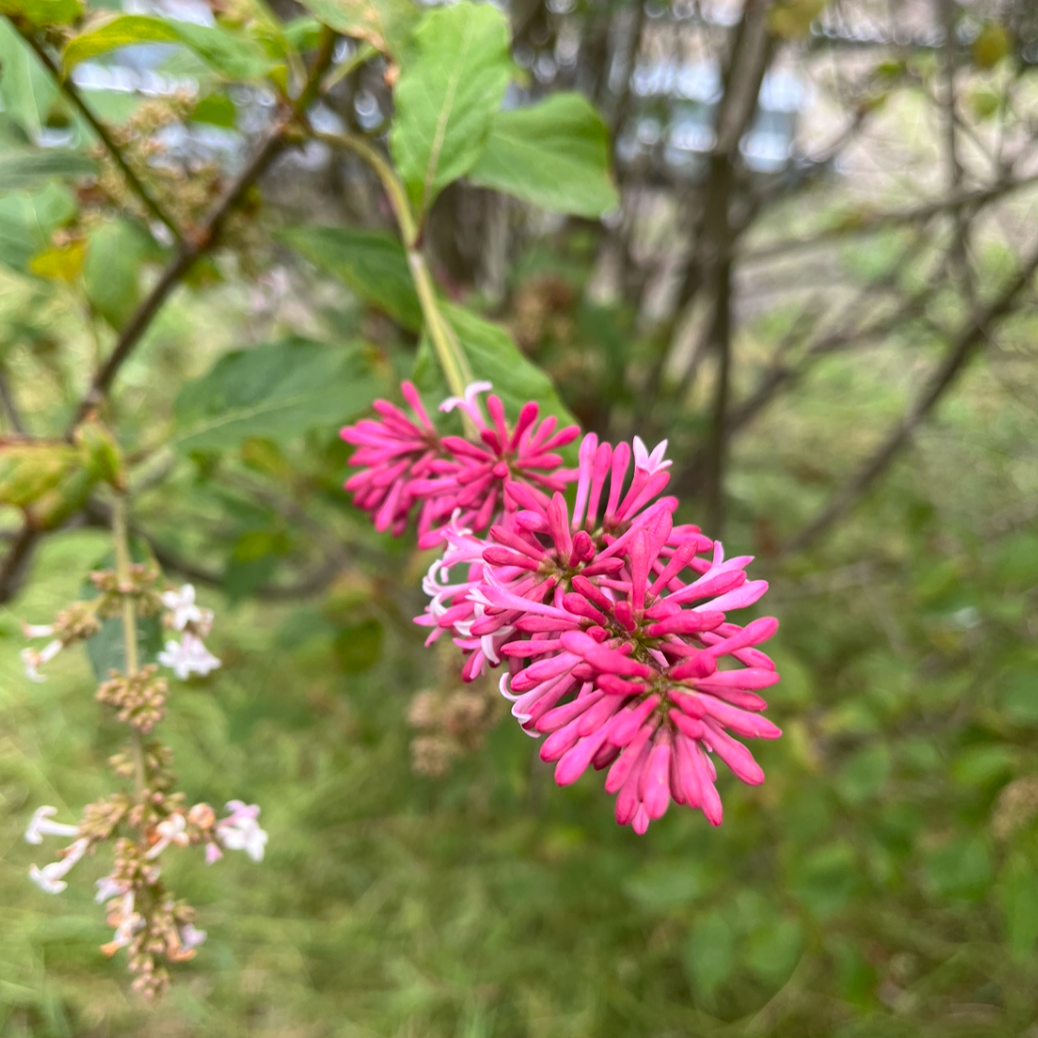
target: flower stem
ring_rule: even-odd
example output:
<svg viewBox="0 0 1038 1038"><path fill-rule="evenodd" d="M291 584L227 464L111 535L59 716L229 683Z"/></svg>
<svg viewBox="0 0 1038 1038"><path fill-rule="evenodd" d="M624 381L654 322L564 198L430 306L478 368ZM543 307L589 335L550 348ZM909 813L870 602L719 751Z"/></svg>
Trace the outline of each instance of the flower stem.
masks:
<svg viewBox="0 0 1038 1038"><path fill-rule="evenodd" d="M453 330L440 309L433 280L419 243L419 231L404 186L386 159L367 141L359 137L343 134L313 133L315 138L331 146L352 152L368 165L380 180L392 206L405 247L409 268L422 311L425 327L447 384L453 395L464 396L465 386L474 380L471 368Z"/></svg>
<svg viewBox="0 0 1038 1038"><path fill-rule="evenodd" d="M139 670L136 611L133 595L129 593L132 586L130 569L131 565L128 536L127 511L127 500L125 494L117 494L113 511L112 527L113 531L116 576L119 589L122 596L122 618L125 660L125 678L132 678ZM130 730L135 779L135 789L138 799L142 798L146 788L146 778L143 748L139 730L131 725Z"/></svg>

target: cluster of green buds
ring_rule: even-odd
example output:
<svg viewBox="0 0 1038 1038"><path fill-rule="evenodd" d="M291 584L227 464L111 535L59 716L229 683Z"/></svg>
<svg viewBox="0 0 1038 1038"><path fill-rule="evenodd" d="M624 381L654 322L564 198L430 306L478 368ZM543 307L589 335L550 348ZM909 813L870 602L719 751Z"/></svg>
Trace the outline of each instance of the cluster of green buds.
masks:
<svg viewBox="0 0 1038 1038"><path fill-rule="evenodd" d="M185 794L177 792L171 751L152 735L164 715L170 684L159 668L170 668L181 681L208 674L221 665L202 642L212 629L213 613L197 605L193 586L166 586L155 562L130 562L124 497L119 495L114 508L115 567L89 574L97 597L76 602L59 612L51 625L24 626L27 637L50 639L42 649L27 649L21 654L31 680L47 680L39 669L66 647L97 637L108 623L122 624L124 662L121 669L110 668L94 695L128 730L128 744L108 761L122 788L86 806L76 824L56 821L57 808L43 805L35 811L24 836L29 843L40 845L47 836L70 839L51 864L30 867L30 877L45 893L58 894L67 887L66 878L76 864L110 844L113 852L110 871L96 882L96 897L115 933L100 949L108 956L126 948L134 988L150 1001L161 997L171 981L170 966L191 959L207 934L195 926L195 909L169 892L162 879L163 857L174 848L198 847L209 864L221 859L225 850L243 850L256 862L263 858L267 835L258 823L259 807L235 800L228 803L223 818L207 803L188 804ZM173 636L153 662L141 664L137 620L160 615Z"/></svg>

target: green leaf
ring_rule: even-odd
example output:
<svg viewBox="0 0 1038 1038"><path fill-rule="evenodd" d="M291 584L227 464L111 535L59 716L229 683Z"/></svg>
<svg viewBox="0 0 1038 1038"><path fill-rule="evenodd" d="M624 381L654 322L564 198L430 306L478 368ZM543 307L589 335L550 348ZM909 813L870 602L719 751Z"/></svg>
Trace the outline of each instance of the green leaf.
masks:
<svg viewBox="0 0 1038 1038"><path fill-rule="evenodd" d="M384 232L345 227L300 226L282 230L278 237L321 270L338 277L363 299L382 310L405 328L418 331L422 325L421 307L413 285L404 248L396 238Z"/></svg>
<svg viewBox="0 0 1038 1038"><path fill-rule="evenodd" d="M506 329L483 319L463 307L441 302L441 310L455 331L476 380L490 381L503 402L510 418L514 419L523 405L531 399L540 405L541 418L554 414L562 425L575 424L575 420L560 400L549 377L521 353ZM439 401L450 395L428 336L423 335L412 376L418 388L432 400Z"/></svg>
<svg viewBox="0 0 1038 1038"><path fill-rule="evenodd" d="M1014 957L1018 961L1024 961L1030 956L1038 939L1038 874L1028 860L1022 854L1015 854L1005 868L1000 894L1000 899L1003 911L1003 923Z"/></svg>
<svg viewBox="0 0 1038 1038"><path fill-rule="evenodd" d="M7 114L23 129L30 139L35 140L46 123L50 110L58 95L58 89L50 75L30 49L7 22L0 20L0 99Z"/></svg>
<svg viewBox="0 0 1038 1038"><path fill-rule="evenodd" d="M70 150L53 150L11 149L0 153L0 193L38 188L44 182L52 178L68 178L90 174L96 170L98 164L86 155Z"/></svg>
<svg viewBox="0 0 1038 1038"><path fill-rule="evenodd" d="M581 94L559 93L538 104L525 108L499 112L493 117L485 149L468 176L474 183L510 194L545 209L588 217L599 217L616 208L620 202L610 172L608 131L599 114Z"/></svg>
<svg viewBox="0 0 1038 1038"><path fill-rule="evenodd" d="M122 328L132 315L140 300L140 269L149 250L149 243L142 232L133 224L124 220L114 220L100 226L90 235L83 262L83 278L85 291L93 309L117 330Z"/></svg>
<svg viewBox="0 0 1038 1038"><path fill-rule="evenodd" d="M684 948L684 963L686 971L698 992L709 999L718 987L731 975L734 965L734 935L731 928L723 916L718 911L712 911L697 920Z"/></svg>
<svg viewBox="0 0 1038 1038"><path fill-rule="evenodd" d="M62 186L53 182L34 194L18 193L0 199L0 262L17 270L26 270L34 256L49 248L51 233L75 216L76 206L71 194Z"/></svg>
<svg viewBox="0 0 1038 1038"><path fill-rule="evenodd" d="M484 148L493 116L500 106L512 71L509 53L509 29L504 14L489 4L479 5L463 0L455 5L430 12L415 32L416 56L403 68L395 93L397 112L389 142L396 165L420 214L426 212L444 186L471 170Z"/></svg>
<svg viewBox="0 0 1038 1038"><path fill-rule="evenodd" d="M415 25L422 11L410 0L301 0L302 4L322 22L343 35L368 42L379 51L400 62L409 48Z"/></svg>
<svg viewBox="0 0 1038 1038"><path fill-rule="evenodd" d="M28 505L69 477L81 464L80 454L73 446L58 443L45 444L0 444L0 503L20 507Z"/></svg>
<svg viewBox="0 0 1038 1038"><path fill-rule="evenodd" d="M276 65L257 42L218 26L208 26L141 15L119 15L92 28L70 41L63 54L63 63L66 73L80 63L102 53L132 45L157 42L177 43L186 46L218 73L234 80L248 80L266 76Z"/></svg>
<svg viewBox="0 0 1038 1038"><path fill-rule="evenodd" d="M9 17L21 17L35 27L42 27L50 25L68 24L76 20L81 16L83 9L80 0L0 0L0 13Z"/></svg>
<svg viewBox="0 0 1038 1038"><path fill-rule="evenodd" d="M52 280L73 283L81 273L85 251L85 243L81 240L75 240L61 246L53 246L34 256L29 264L29 270L38 276Z"/></svg>
<svg viewBox="0 0 1038 1038"><path fill-rule="evenodd" d="M191 121L204 123L232 130L236 124L237 113L233 101L224 94L209 94L199 99L190 117Z"/></svg>
<svg viewBox="0 0 1038 1038"><path fill-rule="evenodd" d="M237 446L246 438L259 436L278 443L290 442L315 427L326 427L329 431L366 409L379 391L376 381L370 376L357 347L338 348L296 337L223 355L205 376L182 387L173 406L178 430L172 444L182 452L219 450Z"/></svg>

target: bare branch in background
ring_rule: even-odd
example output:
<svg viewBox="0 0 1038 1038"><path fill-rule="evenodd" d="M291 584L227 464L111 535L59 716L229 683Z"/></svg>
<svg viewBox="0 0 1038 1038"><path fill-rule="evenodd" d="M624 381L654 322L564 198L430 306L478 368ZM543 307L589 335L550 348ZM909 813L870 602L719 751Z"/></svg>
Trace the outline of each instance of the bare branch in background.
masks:
<svg viewBox="0 0 1038 1038"><path fill-rule="evenodd" d="M830 504L811 522L783 546L782 553L786 554L804 548L829 528L848 511L890 465L904 446L908 444L916 430L955 381L977 348L991 335L999 321L1008 314L1018 298L1028 287L1038 268L1038 248L1024 262L1020 271L994 300L972 316L948 352L945 359L932 374L921 392L900 422L890 431L881 445L836 494Z"/></svg>

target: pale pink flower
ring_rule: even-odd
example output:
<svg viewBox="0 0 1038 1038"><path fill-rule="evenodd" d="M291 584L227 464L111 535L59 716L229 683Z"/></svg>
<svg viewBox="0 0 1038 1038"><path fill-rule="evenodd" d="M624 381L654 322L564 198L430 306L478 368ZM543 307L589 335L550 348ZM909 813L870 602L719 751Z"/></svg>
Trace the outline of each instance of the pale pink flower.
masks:
<svg viewBox="0 0 1038 1038"><path fill-rule="evenodd" d="M193 923L186 923L179 927L179 936L182 948L186 951L190 951L198 947L205 942L207 936L207 932L196 928Z"/></svg>
<svg viewBox="0 0 1038 1038"><path fill-rule="evenodd" d="M207 675L213 670L221 666L221 661L209 652L200 638L190 632L184 631L180 642L172 640L167 642L165 649L158 654L157 659L159 663L173 670L180 680L187 680L192 674Z"/></svg>
<svg viewBox="0 0 1038 1038"><path fill-rule="evenodd" d="M231 814L217 823L215 832L218 840L229 850L242 850L257 863L263 859L268 835L259 825L257 820L260 813L259 805L247 805L239 800L233 800L227 803L226 808Z"/></svg>
<svg viewBox="0 0 1038 1038"><path fill-rule="evenodd" d="M161 596L162 603L171 614L172 625L175 630L182 631L189 625L193 625L199 637L205 638L211 629L213 617L212 610L199 607L195 601L196 593L193 585L185 584L178 590L164 592Z"/></svg>
<svg viewBox="0 0 1038 1038"><path fill-rule="evenodd" d="M40 674L38 668L51 661L61 651L63 644L60 639L54 639L41 650L26 648L20 651L20 657L24 665L27 677L33 682L40 683L47 680L46 675Z"/></svg>
<svg viewBox="0 0 1038 1038"><path fill-rule="evenodd" d="M101 951L109 957L113 955L121 948L128 946L131 942L135 933L145 925L145 920L141 914L135 911L135 895L133 890L128 890L122 894L119 902L114 911L109 914L108 923L116 927L112 940L101 946Z"/></svg>
<svg viewBox="0 0 1038 1038"><path fill-rule="evenodd" d="M66 889L67 885L64 878L74 865L79 862L88 848L90 841L85 838L80 838L62 852L62 857L57 861L46 865L41 869L34 864L30 867L29 876L44 892L54 894L59 893Z"/></svg>
<svg viewBox="0 0 1038 1038"><path fill-rule="evenodd" d="M160 856L171 844L186 846L190 840L186 831L186 822L184 816L179 813L173 813L157 824L155 828L158 839L145 855L145 860L153 860Z"/></svg>
<svg viewBox="0 0 1038 1038"><path fill-rule="evenodd" d="M123 896L128 892L130 884L126 879L116 879L111 876L106 876L96 881L95 903L102 904L114 898Z"/></svg>
<svg viewBox="0 0 1038 1038"><path fill-rule="evenodd" d="M33 815L24 837L27 843L37 845L41 844L44 836L51 835L66 837L74 837L78 835L78 826L55 822L50 820L57 812L57 808L45 805L38 808Z"/></svg>

